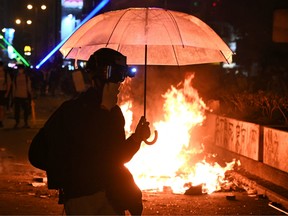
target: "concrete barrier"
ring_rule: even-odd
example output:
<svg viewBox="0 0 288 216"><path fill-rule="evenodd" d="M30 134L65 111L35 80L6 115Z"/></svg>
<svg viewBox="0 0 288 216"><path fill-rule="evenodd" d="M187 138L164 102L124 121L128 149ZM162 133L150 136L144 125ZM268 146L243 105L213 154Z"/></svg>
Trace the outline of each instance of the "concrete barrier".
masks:
<svg viewBox="0 0 288 216"><path fill-rule="evenodd" d="M265 180L275 183L275 184L288 189L288 161L287 157L288 153L288 132L247 122L208 113L202 129L203 136L207 137L206 141L207 147L211 151L220 155L223 160L231 161L233 159L240 160L242 169Z"/></svg>
<svg viewBox="0 0 288 216"><path fill-rule="evenodd" d="M226 149L233 152L250 158L257 161L261 160L261 156L259 156L260 150L261 149L259 144L260 138L260 125L220 116L211 114L207 115L207 126L209 127L209 131L213 134L212 138L215 145Z"/></svg>
<svg viewBox="0 0 288 216"><path fill-rule="evenodd" d="M266 127L264 127L263 140L263 163L288 173L288 132Z"/></svg>

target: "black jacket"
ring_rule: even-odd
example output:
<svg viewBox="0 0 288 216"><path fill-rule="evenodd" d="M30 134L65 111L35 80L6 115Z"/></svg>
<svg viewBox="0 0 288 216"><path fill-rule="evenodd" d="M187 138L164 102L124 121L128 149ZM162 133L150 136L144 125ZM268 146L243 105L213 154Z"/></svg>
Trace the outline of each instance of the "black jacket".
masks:
<svg viewBox="0 0 288 216"><path fill-rule="evenodd" d="M129 203L137 201L138 205L141 200L141 192L135 183L132 176L124 164L129 161L139 149L141 142L135 140L132 136L126 139L124 128L125 120L120 108L116 106L109 111L100 106L100 102L94 89L90 89L86 92L74 99L63 103L47 122L44 127L45 135L50 146L47 154L49 159L47 166L48 188L59 188L59 184L64 190L66 199L92 194L101 190L106 191L111 202L123 209L128 209Z"/></svg>

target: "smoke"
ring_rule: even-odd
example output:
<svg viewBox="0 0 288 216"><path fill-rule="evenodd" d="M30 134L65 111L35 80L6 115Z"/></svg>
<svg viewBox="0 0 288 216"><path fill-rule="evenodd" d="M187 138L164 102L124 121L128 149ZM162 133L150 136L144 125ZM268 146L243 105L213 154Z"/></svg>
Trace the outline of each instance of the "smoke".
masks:
<svg viewBox="0 0 288 216"><path fill-rule="evenodd" d="M146 105L146 119L151 123L150 126L155 122L163 120L163 110L164 98L162 97L172 85L175 87L181 82L183 82L188 74L194 74L194 77L192 81L192 86L198 93L200 98L202 98L205 103L212 99L218 98L217 96L221 87L221 75L222 73L220 65L214 64L199 64L201 65L180 66L147 66ZM126 79L120 94L119 100L120 104L128 101L132 101L133 122L130 128L134 129L140 118L140 117L144 115L144 66L137 66L137 72L134 78Z"/></svg>
<svg viewBox="0 0 288 216"><path fill-rule="evenodd" d="M164 100L163 96L172 85L176 87L178 83L183 82L187 73L192 71L184 67L181 68L177 66L147 66L146 81L146 117L147 121L151 122L157 122L163 119L163 108ZM120 104L129 100L133 101L132 102L133 121L132 128L134 128L140 118L140 117L144 115L144 66L138 66L137 69L138 69L137 73L134 78L128 79L122 87L119 99Z"/></svg>

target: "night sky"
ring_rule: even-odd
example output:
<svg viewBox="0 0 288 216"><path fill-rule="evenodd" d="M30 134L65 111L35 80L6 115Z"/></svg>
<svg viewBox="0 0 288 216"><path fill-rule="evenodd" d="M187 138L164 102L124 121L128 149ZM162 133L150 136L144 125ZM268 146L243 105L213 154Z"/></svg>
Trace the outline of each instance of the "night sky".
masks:
<svg viewBox="0 0 288 216"><path fill-rule="evenodd" d="M160 7L192 14L200 18L209 25L221 36L222 36L218 29L213 28L213 25L218 22L225 23L232 26L234 32L244 45L252 50L248 54L252 60L256 54L256 56L262 52L269 52L276 49L281 49L283 53L287 47L287 43L273 43L272 39L273 27L273 11L280 8L288 9L288 0L183 0L179 1L173 0L120 0L111 0L110 3L100 12L105 12L111 10L121 9L131 7L144 7L148 6L155 7ZM33 19L33 15L26 8L27 3L31 3L35 2L39 5L43 2L51 4L52 0L41 1L39 0L0 0L2 7L0 13L0 27L15 27L15 18L29 18ZM87 0L86 6L83 10L83 17L91 11L101 0ZM48 17L48 21L52 19L50 17L55 15L55 13L48 10L38 18L44 16ZM3 10L5 6L9 9L7 11ZM243 52L247 52L245 48Z"/></svg>

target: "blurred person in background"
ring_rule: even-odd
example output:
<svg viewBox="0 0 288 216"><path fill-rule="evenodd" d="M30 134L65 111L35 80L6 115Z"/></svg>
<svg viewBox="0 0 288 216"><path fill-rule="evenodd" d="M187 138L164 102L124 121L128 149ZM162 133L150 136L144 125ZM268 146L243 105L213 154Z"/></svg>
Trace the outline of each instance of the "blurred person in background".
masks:
<svg viewBox="0 0 288 216"><path fill-rule="evenodd" d="M4 122L5 113L5 109L7 105L8 101L8 97L11 85L10 75L8 73L5 69L4 64L1 60L0 63L0 128L2 128L4 127L3 120Z"/></svg>
<svg viewBox="0 0 288 216"><path fill-rule="evenodd" d="M14 112L14 116L15 122L14 129L15 129L19 128L21 109L23 112L24 123L23 128L29 128L28 120L31 110L31 96L32 98L31 82L29 77L26 73L25 69L25 65L19 64L18 63L16 72L12 83L13 87L13 92Z"/></svg>

